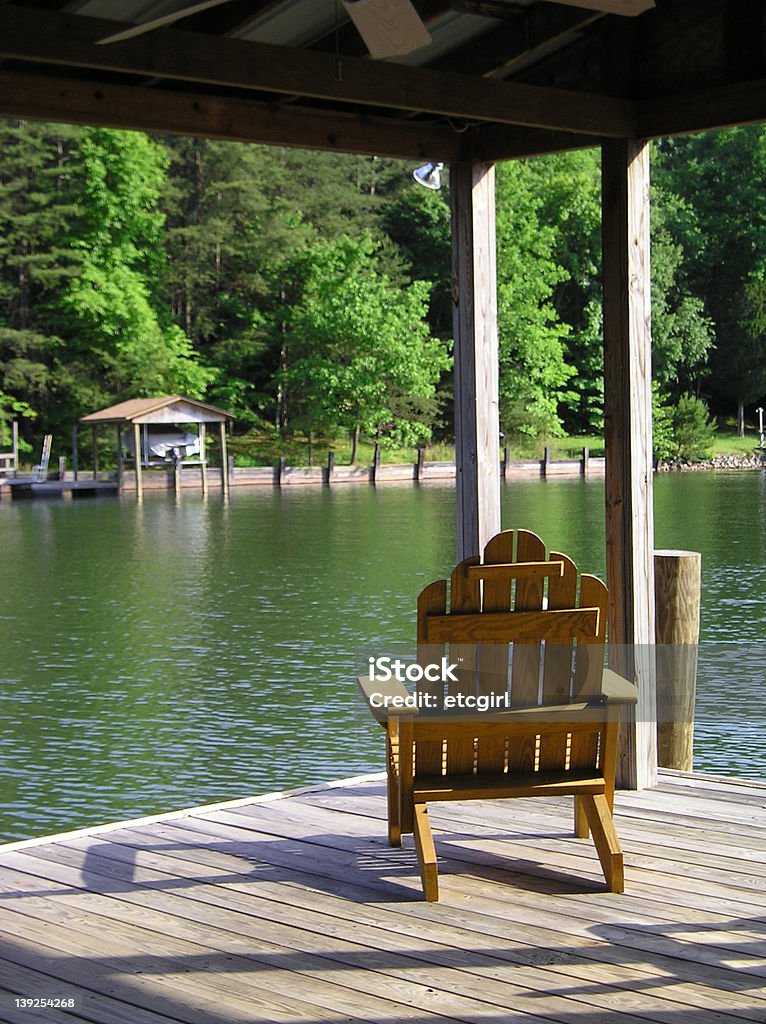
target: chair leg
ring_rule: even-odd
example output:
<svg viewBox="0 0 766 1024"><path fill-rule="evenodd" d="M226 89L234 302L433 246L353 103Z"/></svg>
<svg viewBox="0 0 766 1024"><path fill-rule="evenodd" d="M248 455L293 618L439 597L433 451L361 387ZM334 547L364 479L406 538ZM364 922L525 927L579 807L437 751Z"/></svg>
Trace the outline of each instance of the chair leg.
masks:
<svg viewBox="0 0 766 1024"><path fill-rule="evenodd" d="M390 730L387 736L387 799L388 821L388 842L393 847L401 847L400 788L398 757L398 731Z"/></svg>
<svg viewBox="0 0 766 1024"><path fill-rule="evenodd" d="M414 808L414 836L419 866L425 899L430 902L438 902L438 874L435 849L431 831L426 804L416 804Z"/></svg>
<svg viewBox="0 0 766 1024"><path fill-rule="evenodd" d="M624 892L624 873L623 854L606 797L602 794L581 796L582 805L593 835L594 842L608 887L612 892L619 893Z"/></svg>
<svg viewBox="0 0 766 1024"><path fill-rule="evenodd" d="M582 804L582 797L574 796L574 830L576 838L587 839L590 837L590 830L586 814Z"/></svg>

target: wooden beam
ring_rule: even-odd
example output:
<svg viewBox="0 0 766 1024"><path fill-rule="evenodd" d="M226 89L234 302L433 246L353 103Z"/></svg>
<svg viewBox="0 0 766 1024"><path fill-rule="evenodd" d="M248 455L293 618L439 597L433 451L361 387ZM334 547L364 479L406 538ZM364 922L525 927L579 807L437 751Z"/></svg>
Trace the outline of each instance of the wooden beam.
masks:
<svg viewBox="0 0 766 1024"><path fill-rule="evenodd" d="M340 76L334 55L172 30L101 47L96 43L115 30L115 22L4 6L0 10L0 58L132 74L218 86L293 95L353 104L511 124L518 124L613 137L630 137L634 131L634 104L627 100L512 82L499 82L356 58L343 58Z"/></svg>
<svg viewBox="0 0 766 1024"><path fill-rule="evenodd" d="M640 101L637 105L638 117L637 124L641 137L651 138L723 128L766 121L766 78L751 81Z"/></svg>
<svg viewBox="0 0 766 1024"><path fill-rule="evenodd" d="M577 135L570 133L565 133L513 128L506 126L477 126L466 134L464 145L464 159L472 159L481 162L499 162L505 160L516 159L574 150L599 147L602 141L598 136Z"/></svg>
<svg viewBox="0 0 766 1024"><path fill-rule="evenodd" d="M95 83L41 75L26 75L0 71L0 115L83 124L333 151L423 160L440 159L446 161L459 159L465 139L451 128L355 114L338 114L286 105L280 106L223 97L132 86Z"/></svg>
<svg viewBox="0 0 766 1024"><path fill-rule="evenodd" d="M453 275L452 285L455 371L455 429L457 476L457 560L482 552L486 544L500 529L499 412L495 228L494 168L488 164L460 163L452 166L450 177L452 209Z"/></svg>
<svg viewBox="0 0 766 1024"><path fill-rule="evenodd" d="M655 7L655 0L557 0L558 3L595 9L605 13L609 13L624 16L635 17Z"/></svg>
<svg viewBox="0 0 766 1024"><path fill-rule="evenodd" d="M609 594L608 627L611 662L618 672L638 685L638 707L629 710L630 721L623 723L619 761L620 783L631 788L643 788L657 783L656 704L654 662L653 467L652 459L649 192L649 143L630 140L605 142L602 152L603 260L605 367L606 547Z"/></svg>

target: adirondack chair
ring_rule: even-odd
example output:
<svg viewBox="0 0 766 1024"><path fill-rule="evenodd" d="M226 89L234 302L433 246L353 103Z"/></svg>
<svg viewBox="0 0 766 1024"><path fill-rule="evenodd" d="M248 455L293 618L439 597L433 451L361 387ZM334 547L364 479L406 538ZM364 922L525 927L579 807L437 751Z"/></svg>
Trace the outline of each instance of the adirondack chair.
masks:
<svg viewBox="0 0 766 1024"><path fill-rule="evenodd" d="M32 480L36 482L43 482L47 480L48 470L52 444L52 435L48 434L44 436L40 464L33 467L31 472Z"/></svg>
<svg viewBox="0 0 766 1024"><path fill-rule="evenodd" d="M367 676L359 679L360 687L387 734L388 823L390 844L400 846L402 833L413 833L425 899L438 900L437 862L426 805L433 801L573 795L575 804L575 834L582 839L592 835L609 890L620 893L624 890L623 856L612 818L619 714L623 704L636 703L636 687L604 667L607 589L596 576L581 574L568 556L553 552L547 558L544 543L533 533L521 530L500 532L486 546L483 560L472 556L456 566L448 582L440 580L423 589L417 603L418 665L434 666L446 655L458 682L421 682L413 695L397 680L382 684ZM485 712L454 709L455 704L491 705Z"/></svg>

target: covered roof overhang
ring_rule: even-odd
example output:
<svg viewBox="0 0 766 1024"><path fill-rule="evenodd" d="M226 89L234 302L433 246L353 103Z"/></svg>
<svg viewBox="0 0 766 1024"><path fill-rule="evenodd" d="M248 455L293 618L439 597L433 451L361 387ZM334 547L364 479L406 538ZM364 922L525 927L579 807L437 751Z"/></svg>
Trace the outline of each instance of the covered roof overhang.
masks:
<svg viewBox="0 0 766 1024"><path fill-rule="evenodd" d="M231 414L212 405L180 396L165 396L153 398L131 399L81 417L80 422L93 425L107 424L223 423L231 422L234 418Z"/></svg>
<svg viewBox="0 0 766 1024"><path fill-rule="evenodd" d="M581 5L528 0L415 0L416 9L432 35L432 44L401 57L372 61L354 27L345 18L334 22L334 0L235 0L130 40L104 45L102 41L122 27L188 6L187 1L18 0L0 4L0 114L351 152L449 161L487 161L597 144L607 138L642 138L766 119L763 0L655 0L656 6L632 17L615 14L622 0L583 0Z"/></svg>

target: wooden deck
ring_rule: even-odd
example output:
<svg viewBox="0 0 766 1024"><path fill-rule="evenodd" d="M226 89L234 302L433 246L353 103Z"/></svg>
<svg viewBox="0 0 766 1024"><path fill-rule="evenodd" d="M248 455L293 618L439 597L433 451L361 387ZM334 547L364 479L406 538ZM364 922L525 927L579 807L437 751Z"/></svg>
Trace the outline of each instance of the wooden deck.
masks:
<svg viewBox="0 0 766 1024"><path fill-rule="evenodd" d="M232 1022L361 1022L423 1024L459 1021L486 1024L719 1024L766 1019L766 786L665 773L656 791L618 795L617 821L626 851L627 893L607 894L591 842L571 839L569 800L435 804L431 812L440 856L442 902L428 905L421 898L411 837L399 851L385 843L383 779L372 777L281 796L237 802L0 848L0 1020L6 1024L86 1020L103 1024L228 1024ZM75 999L71 1011L16 1009L18 997Z"/></svg>

